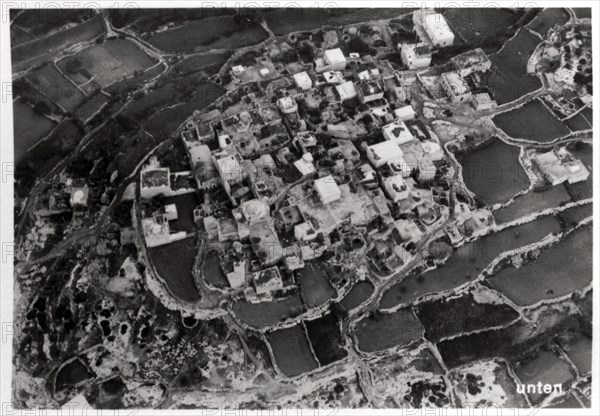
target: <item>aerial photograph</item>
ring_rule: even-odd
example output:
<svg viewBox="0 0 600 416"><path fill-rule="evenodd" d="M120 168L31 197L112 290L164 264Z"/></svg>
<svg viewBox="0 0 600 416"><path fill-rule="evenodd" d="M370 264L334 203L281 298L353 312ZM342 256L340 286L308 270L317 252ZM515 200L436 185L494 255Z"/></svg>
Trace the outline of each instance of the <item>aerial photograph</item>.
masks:
<svg viewBox="0 0 600 416"><path fill-rule="evenodd" d="M207 409L249 411L292 409L553 408L590 410L598 398L592 385L593 245L593 105L592 8L395 8L315 7L291 8L176 7L153 1L129 8L13 8L7 13L11 48L4 51L12 89L13 141L14 197L9 202L14 219L14 257L11 261L12 313L10 367L2 368L13 409L158 409L162 412Z"/></svg>

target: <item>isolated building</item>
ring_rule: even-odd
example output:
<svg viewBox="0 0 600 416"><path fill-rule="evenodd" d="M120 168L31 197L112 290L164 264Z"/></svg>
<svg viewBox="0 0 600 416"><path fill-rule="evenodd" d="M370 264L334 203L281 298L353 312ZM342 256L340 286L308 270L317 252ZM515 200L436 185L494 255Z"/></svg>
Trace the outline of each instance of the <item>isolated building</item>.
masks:
<svg viewBox="0 0 600 416"><path fill-rule="evenodd" d="M454 41L454 35L446 20L442 14L438 13L426 13L417 21L425 32L434 47L445 47L452 46Z"/></svg>
<svg viewBox="0 0 600 416"><path fill-rule="evenodd" d="M81 186L72 186L70 194L70 203L72 207L78 206L83 207L87 206L88 202L89 194L89 189L87 185Z"/></svg>

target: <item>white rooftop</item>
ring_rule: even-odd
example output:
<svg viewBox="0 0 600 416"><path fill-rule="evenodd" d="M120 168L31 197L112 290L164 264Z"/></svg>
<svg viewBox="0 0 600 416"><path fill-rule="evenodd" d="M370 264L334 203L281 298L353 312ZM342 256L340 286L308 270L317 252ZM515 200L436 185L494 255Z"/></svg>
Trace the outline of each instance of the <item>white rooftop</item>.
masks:
<svg viewBox="0 0 600 416"><path fill-rule="evenodd" d="M348 81L336 86L336 90L337 90L341 100L343 101L346 100L351 99L357 96L357 92L353 82L352 81Z"/></svg>
<svg viewBox="0 0 600 416"><path fill-rule="evenodd" d="M382 130L383 131L383 135L386 140L393 141L399 145L401 145L412 141L414 138L412 134L404 122L400 120L396 120L396 121L384 126Z"/></svg>
<svg viewBox="0 0 600 416"><path fill-rule="evenodd" d="M388 161L400 158L403 156L403 152L399 146L393 141L383 141L385 142L378 143L368 147L368 150L371 158L378 161L377 165L378 164L382 164Z"/></svg>
<svg viewBox="0 0 600 416"><path fill-rule="evenodd" d="M302 89L303 90L307 90L311 88L313 83L312 84L312 80L306 71L304 71L293 75L294 80L298 87Z"/></svg>
<svg viewBox="0 0 600 416"><path fill-rule="evenodd" d="M435 34L437 38L446 38L454 36L452 31L443 15L439 13L431 13L425 15L425 22L431 32Z"/></svg>
<svg viewBox="0 0 600 416"><path fill-rule="evenodd" d="M314 184L315 188L319 194L321 198L321 200L326 201L332 198L339 197L341 193L340 189L331 175L329 175L316 180Z"/></svg>
<svg viewBox="0 0 600 416"><path fill-rule="evenodd" d="M337 63L345 63L346 59L341 49L340 48L336 48L334 49L330 49L325 51L325 55L326 59L330 65L333 65Z"/></svg>

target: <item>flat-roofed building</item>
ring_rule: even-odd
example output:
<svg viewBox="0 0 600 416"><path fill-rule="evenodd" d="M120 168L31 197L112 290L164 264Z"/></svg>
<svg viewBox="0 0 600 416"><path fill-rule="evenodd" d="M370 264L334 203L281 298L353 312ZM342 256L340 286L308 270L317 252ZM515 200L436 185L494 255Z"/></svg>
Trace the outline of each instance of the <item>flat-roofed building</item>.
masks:
<svg viewBox="0 0 600 416"><path fill-rule="evenodd" d="M394 110L394 114L397 119L401 121L406 121L414 119L416 115L414 108L410 105L405 105L405 106L398 108Z"/></svg>
<svg viewBox="0 0 600 416"><path fill-rule="evenodd" d="M491 62L486 53L480 48L477 48L460 54L450 59L450 60L457 68L462 77L466 77L474 72L484 72L490 70L491 66Z"/></svg>
<svg viewBox="0 0 600 416"><path fill-rule="evenodd" d="M474 108L479 111L493 108L497 107L497 103L492 99L488 93L477 93L472 95L471 102Z"/></svg>
<svg viewBox="0 0 600 416"><path fill-rule="evenodd" d="M385 141L369 146L367 149L367 156L369 160L375 168L381 167L389 161L401 158L403 156L403 152L399 146L393 141Z"/></svg>
<svg viewBox="0 0 600 416"><path fill-rule="evenodd" d="M159 195L167 196L171 193L170 180L170 171L168 167L146 167L148 168L143 168L140 174L140 196L145 199L150 199Z"/></svg>
<svg viewBox="0 0 600 416"><path fill-rule="evenodd" d="M328 83L335 84L339 84L344 82L345 80L343 75L342 72L338 71L325 71L324 73L323 71L323 76L326 82Z"/></svg>
<svg viewBox="0 0 600 416"><path fill-rule="evenodd" d="M419 228L415 222L408 220L401 219L394 222L394 227L392 231L392 235L396 241L397 244L417 242L423 237L423 232Z"/></svg>
<svg viewBox="0 0 600 416"><path fill-rule="evenodd" d="M388 176L382 179L384 189L389 197L393 202L398 202L407 199L409 195L409 191L408 187L403 178L401 174L396 175Z"/></svg>
<svg viewBox="0 0 600 416"><path fill-rule="evenodd" d="M432 56L431 50L425 43L421 42L416 44L410 44L406 43L397 45L399 46L402 63L410 69L420 69L430 67Z"/></svg>
<svg viewBox="0 0 600 416"><path fill-rule="evenodd" d="M384 92L382 88L378 82L374 81L367 81L359 84L358 89L358 95L362 103L366 103L374 101L383 98Z"/></svg>
<svg viewBox="0 0 600 416"><path fill-rule="evenodd" d="M339 96L341 101L344 101L352 99L356 97L357 95L357 91L353 82L351 81L347 81L345 82L340 84L336 86L336 90Z"/></svg>
<svg viewBox="0 0 600 416"><path fill-rule="evenodd" d="M232 289L237 289L241 287L245 284L246 269L245 268L246 264L246 260L241 260L233 263L233 270L225 275Z"/></svg>
<svg viewBox="0 0 600 416"><path fill-rule="evenodd" d="M451 102L455 103L468 101L471 97L471 93L467 84L457 71L450 71L452 72L443 73L441 76L441 84L448 97Z"/></svg>
<svg viewBox="0 0 600 416"><path fill-rule="evenodd" d="M441 13L426 13L424 12L421 19L417 19L434 47L445 47L452 46L454 41L454 35L445 18Z"/></svg>
<svg viewBox="0 0 600 416"><path fill-rule="evenodd" d="M404 122L400 120L396 120L391 123L386 125L382 129L383 136L387 141L391 141L399 145L409 143L413 141L414 137Z"/></svg>
<svg viewBox="0 0 600 416"><path fill-rule="evenodd" d="M333 176L329 175L322 178L316 179L314 185L320 200L323 204L327 204L336 201L341 197L341 192Z"/></svg>
<svg viewBox="0 0 600 416"><path fill-rule="evenodd" d="M309 153L304 153L300 159L293 164L299 172L300 172L302 176L307 176L315 172L315 168L313 162L313 156Z"/></svg>
<svg viewBox="0 0 600 416"><path fill-rule="evenodd" d="M347 60L340 48L333 49L325 50L323 59L325 64L330 67L331 70L341 71L345 69Z"/></svg>
<svg viewBox="0 0 600 416"><path fill-rule="evenodd" d="M283 113L286 114L291 114L296 113L298 109L297 104L293 97L289 96L287 96L280 98L277 102L278 106Z"/></svg>
<svg viewBox="0 0 600 416"><path fill-rule="evenodd" d="M257 295L264 295L283 288L283 282L279 270L276 266L275 266L253 273L252 276Z"/></svg>
<svg viewBox="0 0 600 416"><path fill-rule="evenodd" d="M305 91L305 90L309 90L312 88L313 82L309 75L306 71L302 71L304 72L300 72L293 75L294 80L298 88Z"/></svg>

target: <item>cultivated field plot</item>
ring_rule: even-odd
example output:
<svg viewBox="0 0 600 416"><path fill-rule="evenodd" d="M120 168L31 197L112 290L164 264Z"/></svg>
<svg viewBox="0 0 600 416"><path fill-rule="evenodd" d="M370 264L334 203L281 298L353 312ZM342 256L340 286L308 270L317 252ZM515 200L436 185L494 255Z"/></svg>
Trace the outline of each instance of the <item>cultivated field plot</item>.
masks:
<svg viewBox="0 0 600 416"><path fill-rule="evenodd" d="M82 42L90 42L104 34L104 27L100 17L93 17L85 22L73 27L63 30L57 32L48 36L23 44L16 46L11 49L13 72L17 72L45 61L54 54Z"/></svg>
<svg viewBox="0 0 600 416"><path fill-rule="evenodd" d="M78 108L75 110L74 115L78 118L85 123L107 104L109 100L107 96L101 93L97 93L92 97L85 102Z"/></svg>
<svg viewBox="0 0 600 416"><path fill-rule="evenodd" d="M494 123L508 135L513 138L524 139L539 142L550 142L566 135L571 131L559 120L538 100L533 100L521 107L498 115L493 118Z"/></svg>
<svg viewBox="0 0 600 416"><path fill-rule="evenodd" d="M582 19L591 18L591 8L572 8L577 18Z"/></svg>
<svg viewBox="0 0 600 416"><path fill-rule="evenodd" d="M37 88L39 92L53 101L59 106L68 112L72 112L80 106L86 99L85 95L56 69L52 64L48 64L43 67L30 74L26 77L28 81L32 83Z"/></svg>
<svg viewBox="0 0 600 416"><path fill-rule="evenodd" d="M515 32L509 28L517 23L523 14L522 10L512 9L478 8L445 8L442 13L449 23L454 31L456 31L468 42L474 47L481 47L487 52L494 52L500 47L496 45L496 40L504 35L509 35Z"/></svg>
<svg viewBox="0 0 600 416"><path fill-rule="evenodd" d="M401 9L387 8L358 9L338 8L293 8L272 8L265 12L265 19L269 28L277 35L284 35L292 32L303 31L310 31L318 29L324 26L338 26L374 20L395 18L402 14L408 13L414 10L407 7Z"/></svg>
<svg viewBox="0 0 600 416"><path fill-rule="evenodd" d="M59 123L49 136L39 143L29 151L25 159L37 176L42 176L49 172L65 157L75 150L84 134L82 130L75 121L69 119L65 119Z"/></svg>
<svg viewBox="0 0 600 416"><path fill-rule="evenodd" d="M211 252L208 252L204 259L202 266L202 274L207 284L215 287L222 288L226 288L229 286L226 276L223 272L221 268L219 259L218 254L215 250Z"/></svg>
<svg viewBox="0 0 600 416"><path fill-rule="evenodd" d="M394 347L401 347L406 346L420 339L423 334L423 327L414 315L410 309L401 309L393 313L382 313L377 311L355 323L355 332L358 343L358 348L364 352L375 352Z"/></svg>
<svg viewBox="0 0 600 416"><path fill-rule="evenodd" d="M559 384L563 385L563 390L566 390L567 383L573 379L573 375L568 364L563 361L550 351L541 351L536 357L526 362L516 366L515 373L522 384L535 384L539 383L552 385ZM547 394L540 393L528 393L528 395L533 405L539 404Z"/></svg>
<svg viewBox="0 0 600 416"><path fill-rule="evenodd" d="M564 220L568 224L573 225L577 224L584 219L593 216L593 203L588 203L583 205L577 206L563 211L559 214Z"/></svg>
<svg viewBox="0 0 600 416"><path fill-rule="evenodd" d="M235 302L232 307L233 312L239 320L255 328L262 328L271 326L276 324L281 320L297 317L306 311L299 294L294 294L282 300L254 303L249 302L242 300Z"/></svg>
<svg viewBox="0 0 600 416"><path fill-rule="evenodd" d="M189 302L196 302L201 299L201 295L196 286L192 271L197 250L196 247L197 238L193 236L161 246L150 248L148 250L149 257L158 274L166 283L168 287L174 295L182 300Z"/></svg>
<svg viewBox="0 0 600 416"><path fill-rule="evenodd" d="M444 265L420 275L415 274L408 276L398 283L389 288L382 297L379 305L379 309L389 309L405 303L411 302L428 293L434 293L456 288L473 280L498 256L502 253L540 240L547 235L560 231L560 225L556 217L544 217L534 221L487 235L471 243L462 246L452 253Z"/></svg>
<svg viewBox="0 0 600 416"><path fill-rule="evenodd" d="M344 341L340 328L340 324L333 314L329 314L312 321L305 321L308 337L320 365L325 366L342 359L346 357L348 353L343 347Z"/></svg>
<svg viewBox="0 0 600 416"><path fill-rule="evenodd" d="M572 131L588 130L593 128L593 111L591 107L586 107L574 116L564 121Z"/></svg>
<svg viewBox="0 0 600 416"><path fill-rule="evenodd" d="M19 11L18 16L14 17L12 14L17 12L17 10L11 10L11 15L12 21L11 28L16 27L22 28L35 37L45 36L53 33L63 28L68 25L76 24L89 19L95 14L93 8L75 9L67 9L49 8L38 8L26 9Z"/></svg>
<svg viewBox="0 0 600 416"><path fill-rule="evenodd" d="M225 90L212 83L203 83L194 91L192 98L177 105L163 109L163 110L154 112L151 116L144 120L145 116L140 118L145 129L156 137L166 137L173 133L195 110L201 110L213 102L218 98L225 93ZM158 94L163 94L167 91L172 91L172 87L164 90Z"/></svg>
<svg viewBox="0 0 600 416"><path fill-rule="evenodd" d="M587 374L591 372L592 366L592 338L582 333L577 333L566 336L559 341L562 348L576 367L580 374Z"/></svg>
<svg viewBox="0 0 600 416"><path fill-rule="evenodd" d="M303 297L303 298L308 308L314 308L320 306L336 296L336 291L331 285L323 269L317 263L309 263L299 272L298 283L301 288Z"/></svg>
<svg viewBox="0 0 600 416"><path fill-rule="evenodd" d="M530 57L536 47L542 41L539 37L528 30L521 28L516 35L505 43L501 50L489 56L493 64L492 72L487 80L487 83L499 105L513 101L526 94L534 91L542 86L541 82L535 75L527 73L527 64Z"/></svg>
<svg viewBox="0 0 600 416"><path fill-rule="evenodd" d="M457 155L457 159L462 165L463 180L468 189L479 197L485 204L490 205L507 201L519 192L529 188L529 179L519 160L520 147L509 145L494 137L489 145L464 154Z"/></svg>
<svg viewBox="0 0 600 416"><path fill-rule="evenodd" d="M301 324L292 327L278 330L267 335L267 339L272 349L276 364L281 371L288 377L293 377L318 368L318 363L313 355L312 351L302 325Z"/></svg>
<svg viewBox="0 0 600 416"><path fill-rule="evenodd" d="M373 293L375 288L373 284L369 281L362 281L355 284L347 295L342 299L340 303L347 311L351 311L352 309L356 308L368 300Z"/></svg>
<svg viewBox="0 0 600 416"><path fill-rule="evenodd" d="M489 283L518 305L525 306L532 305L542 300L560 297L587 286L592 281L592 261L593 257L592 244L592 227L586 226L571 233L562 241L542 250L536 261L525 265L519 268L506 268L489 278ZM569 267L564 267L564 259L577 259L577 261L571 262Z"/></svg>
<svg viewBox="0 0 600 416"><path fill-rule="evenodd" d="M508 103L516 100L523 96L533 92L542 87L542 83L536 75L530 74L517 77L511 76L494 66L492 66L491 72L485 83L490 89L496 102L500 105Z"/></svg>
<svg viewBox="0 0 600 416"><path fill-rule="evenodd" d="M569 14L565 9L561 8L546 8L528 24L528 28L544 37L546 36L548 31L553 27L558 24L562 25L569 20Z"/></svg>
<svg viewBox="0 0 600 416"><path fill-rule="evenodd" d="M156 61L150 57L132 42L124 39L114 39L83 50L74 55L64 58L57 63L58 67L70 78L80 86L92 79L103 88L136 74L154 65Z"/></svg>
<svg viewBox="0 0 600 416"><path fill-rule="evenodd" d="M497 224L501 223L508 222L527 215L549 208L559 207L563 203L572 201L564 185L560 184L541 192L530 190L527 194L517 197L511 204L493 212Z"/></svg>
<svg viewBox="0 0 600 416"><path fill-rule="evenodd" d="M505 43L501 50L496 53L489 56L491 61L504 72L511 76L516 77L522 76L527 74L527 64L529 59L537 46L542 40L535 34L526 29L521 28L515 36Z"/></svg>
<svg viewBox="0 0 600 416"><path fill-rule="evenodd" d="M16 163L21 159L28 149L34 145L54 128L55 122L35 112L32 107L20 100L14 100L13 105L14 147L14 159Z"/></svg>
<svg viewBox="0 0 600 416"><path fill-rule="evenodd" d="M268 36L259 25L242 27L232 16L219 16L186 23L179 27L172 29L158 32L149 38L148 42L162 51L178 53L185 52L199 52L219 48L234 49L255 44L265 40Z"/></svg>
<svg viewBox="0 0 600 416"><path fill-rule="evenodd" d="M229 53L219 53L215 54L204 54L191 56L174 65L173 69L176 73L187 74L202 71L210 75L217 72L220 68L227 60L232 55Z"/></svg>
<svg viewBox="0 0 600 416"><path fill-rule="evenodd" d="M433 342L460 334L507 324L519 318L519 313L508 305L493 300L500 298L491 291L479 291L474 294L470 293L448 299L444 299L420 303L415 308L418 317L425 327L425 336Z"/></svg>
<svg viewBox="0 0 600 416"><path fill-rule="evenodd" d="M10 44L14 47L20 44L36 39L37 38L22 28L18 26L13 24L10 29L10 33L11 37L10 40Z"/></svg>
<svg viewBox="0 0 600 416"><path fill-rule="evenodd" d="M593 197L593 179L594 175L593 156L593 149L591 145L580 142L567 147L572 153L574 157L581 160L588 170L590 174L587 180L583 182L579 182L569 185L572 197L576 200L588 199Z"/></svg>

